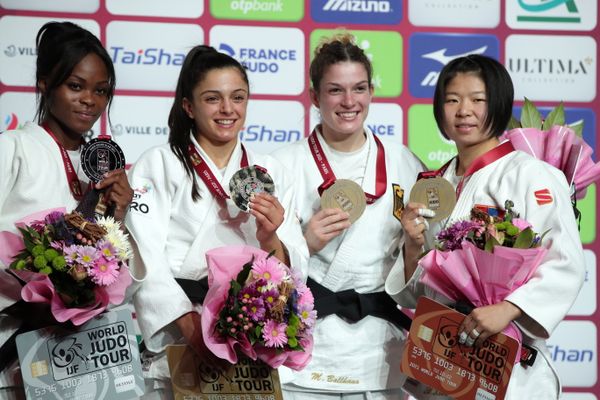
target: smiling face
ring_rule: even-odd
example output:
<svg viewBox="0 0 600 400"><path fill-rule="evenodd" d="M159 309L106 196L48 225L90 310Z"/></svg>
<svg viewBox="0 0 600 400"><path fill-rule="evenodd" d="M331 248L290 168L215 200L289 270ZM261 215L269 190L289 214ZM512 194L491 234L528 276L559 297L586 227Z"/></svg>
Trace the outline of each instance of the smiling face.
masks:
<svg viewBox="0 0 600 400"><path fill-rule="evenodd" d="M73 69L69 77L61 84L47 95L49 108L49 112L46 121L52 130L59 139L79 141L82 135L89 131L107 107L109 100L109 93L110 89L109 78L106 66L100 57L94 53L90 53L81 60ZM45 88L45 81L39 83L42 93Z"/></svg>
<svg viewBox="0 0 600 400"><path fill-rule="evenodd" d="M454 141L459 151L495 140L495 137L490 135L489 128L484 127L488 109L485 84L481 78L475 73L458 73L455 77L448 82L445 91L443 111L444 112L443 129L448 138Z"/></svg>
<svg viewBox="0 0 600 400"><path fill-rule="evenodd" d="M346 137L362 135L364 131L363 125L367 116L373 93L373 88L369 85L367 72L362 64L357 62L339 62L329 66L325 71L319 85L318 93L311 89L311 101L321 112L323 135L327 138L332 138L336 140L342 140Z"/></svg>
<svg viewBox="0 0 600 400"><path fill-rule="evenodd" d="M237 69L228 67L208 71L202 80L197 84L192 92L192 99L183 98L183 107L188 116L194 120L196 128L196 138L200 144L207 141L214 145L225 144L235 141L245 122L249 93L248 86Z"/></svg>

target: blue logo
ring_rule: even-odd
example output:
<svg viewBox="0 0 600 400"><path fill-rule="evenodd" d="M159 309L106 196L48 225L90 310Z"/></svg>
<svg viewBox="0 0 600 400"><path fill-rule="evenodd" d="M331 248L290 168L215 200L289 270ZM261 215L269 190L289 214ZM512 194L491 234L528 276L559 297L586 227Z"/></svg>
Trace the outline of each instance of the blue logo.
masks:
<svg viewBox="0 0 600 400"><path fill-rule="evenodd" d="M112 59L115 64L119 64L152 65L181 66L185 58L185 54L181 53L170 52L162 48L150 48L134 50L128 49L122 46L111 46L109 50Z"/></svg>
<svg viewBox="0 0 600 400"><path fill-rule="evenodd" d="M297 61L297 50L293 49L259 48L252 48L240 47L237 51L231 46L225 43L221 43L218 47L219 51L227 54L237 59L249 72L268 73L278 73L280 62Z"/></svg>
<svg viewBox="0 0 600 400"><path fill-rule="evenodd" d="M593 110L584 108L575 108L565 107L565 123L570 126L583 123L583 134L582 136L584 140L592 149L596 149L596 116ZM552 107L539 107L538 108L544 119L552 109ZM520 118L522 107L514 107L513 112L514 116L518 119Z"/></svg>
<svg viewBox="0 0 600 400"><path fill-rule="evenodd" d="M241 130L239 136L241 141L246 142L294 142L304 138L301 132L297 130L273 129L269 129L268 126L255 124L256 125L249 125Z"/></svg>
<svg viewBox="0 0 600 400"><path fill-rule="evenodd" d="M318 22L352 23L365 24L397 24L401 22L402 18L402 5L401 0L311 0L311 15L314 20Z"/></svg>
<svg viewBox="0 0 600 400"><path fill-rule="evenodd" d="M594 361L595 357L594 351L591 349L578 349L562 348L557 345L548 345L548 349L552 358L555 363L561 362L565 362L588 363L590 364Z"/></svg>
<svg viewBox="0 0 600 400"><path fill-rule="evenodd" d="M490 35L444 34L416 33L409 38L409 89L412 96L423 98L432 98L441 68L453 59L471 54L480 54L499 59L499 42L496 36Z"/></svg>

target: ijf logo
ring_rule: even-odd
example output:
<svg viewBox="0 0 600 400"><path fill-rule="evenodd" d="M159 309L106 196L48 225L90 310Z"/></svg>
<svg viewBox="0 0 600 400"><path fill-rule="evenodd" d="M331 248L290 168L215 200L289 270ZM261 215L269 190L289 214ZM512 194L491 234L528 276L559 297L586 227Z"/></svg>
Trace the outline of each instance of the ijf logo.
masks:
<svg viewBox="0 0 600 400"><path fill-rule="evenodd" d="M569 30L591 30L595 27L597 19L597 2L593 1L569 0L520 0L507 2L507 15L506 13L507 24L512 28Z"/></svg>
<svg viewBox="0 0 600 400"><path fill-rule="evenodd" d="M264 94L287 94L296 95L302 92L304 84L304 54L303 45L304 37L301 30L294 28L280 28L241 26L214 26L211 31L211 45L220 51L228 54L235 58L246 67L249 74L253 93Z"/></svg>
<svg viewBox="0 0 600 400"><path fill-rule="evenodd" d="M349 31L355 37L357 45L362 48L373 65L374 74L372 80L375 90L374 95L377 97L395 97L400 95L402 91L402 61L403 43L402 38L398 32L373 31L357 31ZM311 55L319 43L322 37L329 37L338 32L334 30L317 29L312 32L310 38Z"/></svg>
<svg viewBox="0 0 600 400"><path fill-rule="evenodd" d="M497 37L492 35L437 34L417 33L410 37L409 54L409 90L414 97L431 98L441 70L446 64L456 58L472 54L481 54L497 59L499 55L499 43Z"/></svg>
<svg viewBox="0 0 600 400"><path fill-rule="evenodd" d="M402 18L402 5L400 0L311 0L311 16L315 21L322 22L356 23L365 24L397 24L401 22Z"/></svg>

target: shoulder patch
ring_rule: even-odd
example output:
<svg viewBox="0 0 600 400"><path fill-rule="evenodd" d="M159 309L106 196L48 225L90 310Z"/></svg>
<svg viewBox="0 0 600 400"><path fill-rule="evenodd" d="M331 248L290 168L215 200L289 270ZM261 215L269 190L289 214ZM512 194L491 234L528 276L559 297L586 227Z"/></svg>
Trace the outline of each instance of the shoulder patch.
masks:
<svg viewBox="0 0 600 400"><path fill-rule="evenodd" d="M535 198L538 205L542 205L549 204L553 202L553 197L549 189L545 188L546 189L541 189L534 192Z"/></svg>

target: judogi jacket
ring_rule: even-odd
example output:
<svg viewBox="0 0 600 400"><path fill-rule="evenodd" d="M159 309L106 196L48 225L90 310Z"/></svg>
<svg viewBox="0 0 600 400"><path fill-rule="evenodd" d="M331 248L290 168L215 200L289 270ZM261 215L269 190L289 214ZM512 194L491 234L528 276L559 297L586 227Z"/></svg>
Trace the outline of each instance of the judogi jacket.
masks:
<svg viewBox="0 0 600 400"><path fill-rule="evenodd" d="M514 322L523 332L524 343L538 349L538 357L531 368L515 364L505 399L541 398L546 399L558 398L560 386L557 374L550 362L551 358L544 342L563 319L574 302L583 283L585 271L583 251L570 199L568 185L562 172L542 161L538 160L523 152L513 151L476 172L466 180L456 206L448 220L438 224L432 224L428 235L432 238L444 227L457 220L469 218L470 210L476 205L489 206L502 209L506 200L514 201L514 209L521 217L532 224L533 230L539 233L549 231L543 239L542 245L548 248L548 252L531 280L505 298L523 311L523 316ZM424 270L419 266L409 281L405 283L403 265L399 265L387 278L386 289L402 307L414 308L419 296L424 295L446 303L451 302L419 282ZM460 178L455 175L457 159L453 159L443 176L456 185Z"/></svg>
<svg viewBox="0 0 600 400"><path fill-rule="evenodd" d="M309 258L308 277L333 292L339 292L352 289L361 294L382 292L387 275L394 265L404 261L397 256L403 242L403 234L400 222L393 216L394 202L393 184L398 184L404 190L406 198L422 166L419 160L403 145L381 139L385 152L385 165L387 180L385 193L372 204L367 205L363 215L344 233L331 241L320 251ZM370 315L354 323L333 314L322 318L318 317L314 333L314 347L312 360L304 370L297 372L280 367L281 379L289 390L348 392L375 390L400 387L405 379L398 369L403 347L404 333L387 320ZM304 230L311 217L320 210L320 198L317 188L324 182L310 151L308 138L273 152L274 156L288 165L292 165L297 172L294 183L298 193L298 213ZM373 133L365 127L369 152L362 185L364 192L375 194L377 149ZM332 169L338 179L349 178L348 171L340 170L332 163ZM322 136L318 133L323 150L331 164L331 152Z"/></svg>

